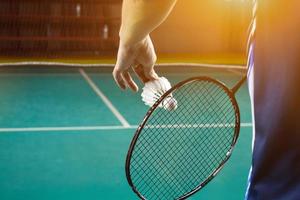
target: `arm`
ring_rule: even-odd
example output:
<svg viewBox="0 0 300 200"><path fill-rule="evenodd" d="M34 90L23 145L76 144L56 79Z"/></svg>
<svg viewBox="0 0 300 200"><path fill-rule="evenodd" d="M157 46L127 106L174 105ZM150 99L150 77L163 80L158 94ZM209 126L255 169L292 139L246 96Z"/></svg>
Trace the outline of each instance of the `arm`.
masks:
<svg viewBox="0 0 300 200"><path fill-rule="evenodd" d="M156 61L156 56L152 42L149 33L151 32L164 21L171 11L177 0L124 0L122 10L122 22L120 32L120 41L117 62L113 74L116 83L123 89L128 87L135 91L139 89L132 79L128 71L132 67L139 65L143 65L144 75L149 79L155 79L157 76L153 69L153 67Z"/></svg>
<svg viewBox="0 0 300 200"><path fill-rule="evenodd" d="M175 4L176 0L124 0L122 11L122 23L120 33L120 37L121 41L128 45L135 44L142 40L146 38L147 35L151 32L164 21L169 14L171 10Z"/></svg>

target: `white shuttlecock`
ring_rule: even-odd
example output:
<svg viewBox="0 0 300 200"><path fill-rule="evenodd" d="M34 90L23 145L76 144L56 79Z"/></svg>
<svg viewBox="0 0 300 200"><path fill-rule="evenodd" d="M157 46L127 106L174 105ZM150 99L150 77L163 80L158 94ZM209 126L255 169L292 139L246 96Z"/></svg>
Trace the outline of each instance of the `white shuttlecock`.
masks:
<svg viewBox="0 0 300 200"><path fill-rule="evenodd" d="M159 78L159 79L151 81L146 82L144 88L143 86L143 91L141 95L142 97L143 102L150 107L153 106L156 101L167 91L171 88L171 84L170 83L166 78L162 77ZM177 107L177 102L172 95L171 93L169 96L165 98L165 100L158 106L168 110L175 110Z"/></svg>

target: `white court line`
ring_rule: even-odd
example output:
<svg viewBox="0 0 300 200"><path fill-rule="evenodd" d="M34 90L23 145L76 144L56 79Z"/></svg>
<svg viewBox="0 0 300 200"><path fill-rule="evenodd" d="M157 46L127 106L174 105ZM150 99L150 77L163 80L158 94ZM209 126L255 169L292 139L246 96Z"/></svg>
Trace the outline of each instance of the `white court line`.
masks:
<svg viewBox="0 0 300 200"><path fill-rule="evenodd" d="M159 125L161 124L155 125L147 125L143 128L150 128L148 129L159 128L179 128L177 129L184 128L230 128L235 127L235 124L227 123L223 124L223 123L214 124L216 123L212 123L210 124L171 124L163 125L165 124ZM251 127L252 125L252 123L241 123L241 126L244 127Z"/></svg>
<svg viewBox="0 0 300 200"><path fill-rule="evenodd" d="M243 72L239 72L234 70L236 69L227 69L227 71L231 72L237 75L244 75L247 73Z"/></svg>
<svg viewBox="0 0 300 200"><path fill-rule="evenodd" d="M131 126L130 125L127 121L114 106L110 101L104 94L96 85L85 72L83 69L79 69L80 74L81 74L94 91L103 101L106 105L120 122L123 126L127 128Z"/></svg>
<svg viewBox="0 0 300 200"><path fill-rule="evenodd" d="M121 126L85 126L57 127L30 127L10 128L0 128L0 133L19 132L49 132L68 131L85 131L104 130L108 131L113 130L120 130L133 129L137 129L138 125L132 125L127 127ZM208 126L203 124L199 124L197 125L187 125L187 127L203 127ZM241 123L241 127L252 127L252 123ZM168 127L171 125L159 125L158 129L159 128L164 127ZM216 127L222 127L222 123ZM155 127L153 126L153 128L157 128Z"/></svg>
<svg viewBox="0 0 300 200"><path fill-rule="evenodd" d="M127 127L123 126L76 126L72 127L29 127L11 128L0 128L0 132L42 132L49 132L68 131L80 131L99 130L120 130L131 129L135 129L138 127L136 126L131 126Z"/></svg>

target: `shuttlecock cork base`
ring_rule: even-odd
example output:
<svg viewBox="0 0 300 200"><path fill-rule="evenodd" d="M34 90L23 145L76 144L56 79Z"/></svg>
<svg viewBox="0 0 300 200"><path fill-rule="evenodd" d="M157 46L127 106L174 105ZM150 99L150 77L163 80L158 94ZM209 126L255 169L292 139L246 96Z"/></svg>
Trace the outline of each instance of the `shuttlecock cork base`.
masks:
<svg viewBox="0 0 300 200"><path fill-rule="evenodd" d="M175 98L171 96L169 96L165 98L161 104L162 104L163 108L169 111L171 111L177 109L177 102Z"/></svg>

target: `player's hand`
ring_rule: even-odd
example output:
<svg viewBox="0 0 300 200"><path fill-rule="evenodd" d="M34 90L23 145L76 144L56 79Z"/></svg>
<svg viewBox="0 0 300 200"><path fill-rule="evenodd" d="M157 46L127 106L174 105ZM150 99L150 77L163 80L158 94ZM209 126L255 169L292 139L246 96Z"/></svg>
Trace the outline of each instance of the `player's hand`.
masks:
<svg viewBox="0 0 300 200"><path fill-rule="evenodd" d="M137 66L142 66L143 70L143 74L144 75L137 73L141 80L143 80L143 75L149 80L157 79L158 77L154 70L154 65L157 59L153 45L149 34L145 39L137 43L132 45L124 44L122 40L120 42L117 59L116 65L113 72L113 76L116 82L120 88L125 89L128 87L134 91L138 91L138 86L133 80L129 72L130 68L133 68Z"/></svg>

